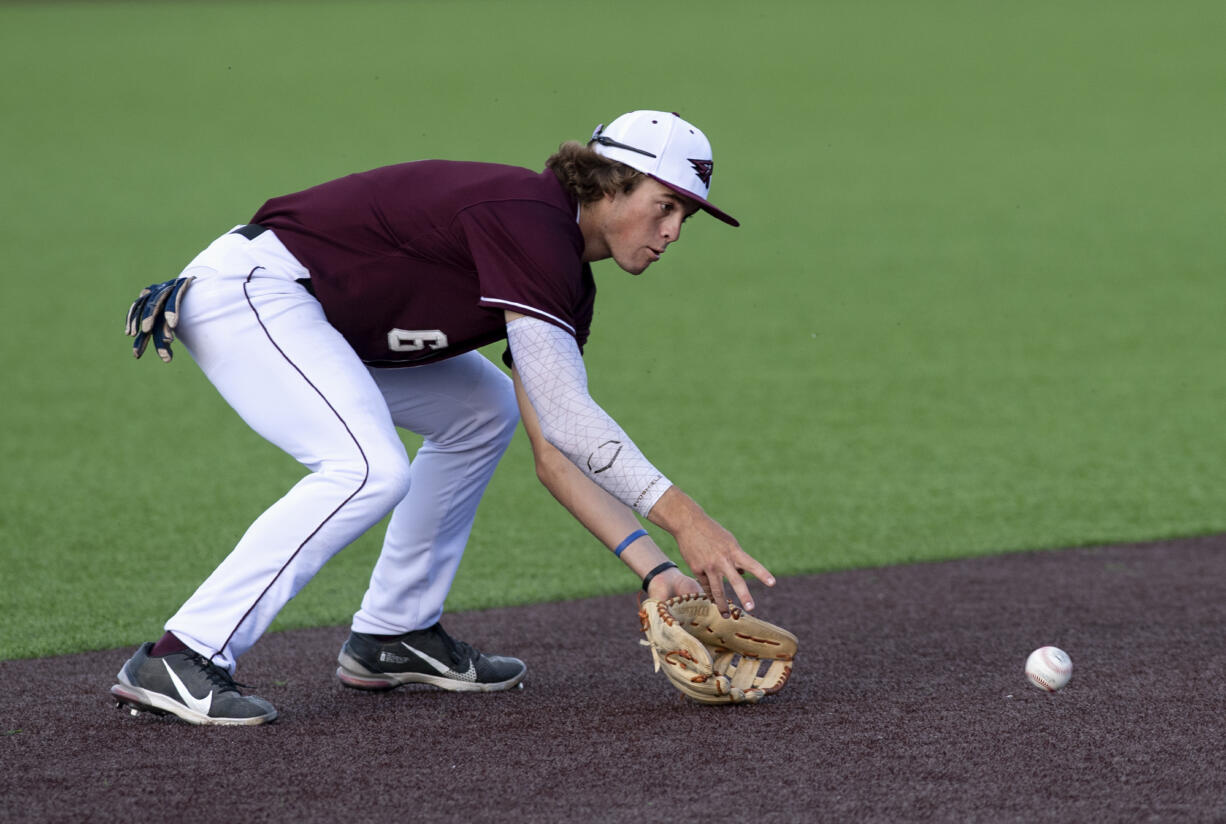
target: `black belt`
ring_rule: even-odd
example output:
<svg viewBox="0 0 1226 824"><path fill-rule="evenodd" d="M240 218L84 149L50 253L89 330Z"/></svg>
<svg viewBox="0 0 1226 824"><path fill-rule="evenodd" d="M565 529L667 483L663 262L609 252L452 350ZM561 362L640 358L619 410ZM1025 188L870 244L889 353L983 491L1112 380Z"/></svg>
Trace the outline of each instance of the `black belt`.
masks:
<svg viewBox="0 0 1226 824"><path fill-rule="evenodd" d="M248 224L231 231L232 233L241 235L249 240L252 240L267 231L267 227L259 224Z"/></svg>
<svg viewBox="0 0 1226 824"><path fill-rule="evenodd" d="M239 234L249 240L252 240L269 230L265 226L258 224L248 224L239 227L231 232L233 234ZM311 283L310 278L301 278L296 281L314 297L315 292Z"/></svg>

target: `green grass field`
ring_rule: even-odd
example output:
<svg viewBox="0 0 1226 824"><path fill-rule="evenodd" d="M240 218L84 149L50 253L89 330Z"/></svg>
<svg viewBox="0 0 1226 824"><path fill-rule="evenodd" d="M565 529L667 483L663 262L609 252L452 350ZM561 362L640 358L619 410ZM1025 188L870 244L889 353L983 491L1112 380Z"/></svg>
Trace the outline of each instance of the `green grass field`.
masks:
<svg viewBox="0 0 1226 824"><path fill-rule="evenodd" d="M0 4L4 284L3 474L0 488L0 660L126 645L151 638L259 513L299 478L301 468L244 428L183 352L171 366L131 358L120 318L140 286L171 277L214 236L247 219L266 198L384 163L427 157L491 160L539 168L550 150L631 108L675 109L704 128L715 146L714 200L743 221L738 231L701 217L688 224L682 242L642 279L598 263L599 309L588 356L593 392L656 462L778 575L1226 530L1223 223L1226 11L1219 2L825 3L580 4L537 2L161 3L60 2ZM463 609L632 591L638 582L559 508L535 480L521 435L491 485L448 608ZM282 614L274 628L346 623L359 602L380 541L377 530L340 554Z"/></svg>

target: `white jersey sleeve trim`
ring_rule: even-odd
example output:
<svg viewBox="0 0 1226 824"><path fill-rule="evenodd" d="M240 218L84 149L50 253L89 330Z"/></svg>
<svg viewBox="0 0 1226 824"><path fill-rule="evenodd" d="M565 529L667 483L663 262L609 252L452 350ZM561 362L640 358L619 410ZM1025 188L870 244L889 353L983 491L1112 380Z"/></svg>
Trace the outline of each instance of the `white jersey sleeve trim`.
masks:
<svg viewBox="0 0 1226 824"><path fill-rule="evenodd" d="M588 477L612 495L645 517L672 484L646 458L623 430L591 397L588 391L586 371L575 339L563 330L538 318L520 317L507 324L508 340L517 373L539 421L544 437L571 460Z"/></svg>
<svg viewBox="0 0 1226 824"><path fill-rule="evenodd" d="M535 307L513 301L487 297L482 296L479 300L483 303L495 304L509 308L520 313L527 312L547 318L570 332L572 336L576 334L574 326L552 314Z"/></svg>

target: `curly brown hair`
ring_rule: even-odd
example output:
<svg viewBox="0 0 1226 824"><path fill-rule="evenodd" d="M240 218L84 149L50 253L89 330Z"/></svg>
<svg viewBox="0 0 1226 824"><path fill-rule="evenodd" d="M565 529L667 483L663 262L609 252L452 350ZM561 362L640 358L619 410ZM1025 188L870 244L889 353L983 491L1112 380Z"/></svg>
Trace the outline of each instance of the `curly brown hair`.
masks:
<svg viewBox="0 0 1226 824"><path fill-rule="evenodd" d="M576 141L566 141L560 145L558 151L549 157L545 165L552 170L562 184L583 204L594 202L609 194L620 191L627 194L633 190L646 175L624 164L606 158L585 145Z"/></svg>

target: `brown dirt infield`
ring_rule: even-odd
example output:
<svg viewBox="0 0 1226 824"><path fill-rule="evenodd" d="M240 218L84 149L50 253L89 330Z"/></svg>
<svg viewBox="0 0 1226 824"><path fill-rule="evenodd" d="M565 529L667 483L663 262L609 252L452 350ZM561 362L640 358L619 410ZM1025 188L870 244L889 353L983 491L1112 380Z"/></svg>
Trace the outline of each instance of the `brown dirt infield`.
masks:
<svg viewBox="0 0 1226 824"><path fill-rule="evenodd" d="M270 634L245 657L238 678L279 707L281 719L265 728L199 728L151 716L131 717L111 707L107 690L130 649L0 664L0 821L402 821L472 822L811 821L1154 822L1226 820L1226 535L1158 543L1076 549L790 578L757 595L760 616L794 630L802 647L786 690L757 706L709 707L684 702L650 666L650 655L640 645L633 595L453 615L444 620L450 631L488 651L519 655L530 664L525 690L493 695L456 694L416 688L381 694L345 690L332 676L334 656L347 631L338 627ZM1052 697L1028 685L1020 672L1028 651L1045 643L1066 648L1076 666L1070 686Z"/></svg>

